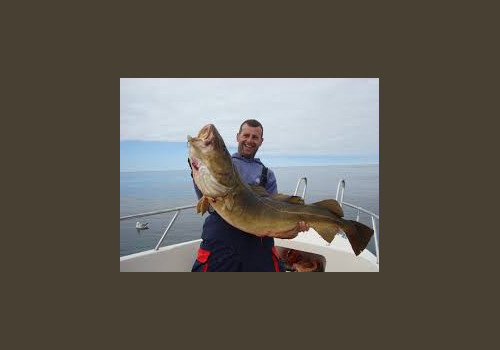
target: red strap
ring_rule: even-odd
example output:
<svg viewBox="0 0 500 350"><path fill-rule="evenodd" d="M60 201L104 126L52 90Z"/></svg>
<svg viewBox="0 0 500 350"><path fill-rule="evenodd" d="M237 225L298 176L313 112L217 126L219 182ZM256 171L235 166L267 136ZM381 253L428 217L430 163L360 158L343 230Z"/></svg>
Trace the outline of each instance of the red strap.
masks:
<svg viewBox="0 0 500 350"><path fill-rule="evenodd" d="M208 262L207 261L211 252L203 249L201 248L200 247L198 251L197 260L202 263Z"/></svg>
<svg viewBox="0 0 500 350"><path fill-rule="evenodd" d="M208 270L208 265L210 264L206 263L203 268L202 272L207 272Z"/></svg>
<svg viewBox="0 0 500 350"><path fill-rule="evenodd" d="M279 257L279 255L274 245L272 248L272 257L275 269L275 272L280 272L278 261Z"/></svg>
<svg viewBox="0 0 500 350"><path fill-rule="evenodd" d="M280 257L275 246L272 247L272 252L275 257L279 259Z"/></svg>

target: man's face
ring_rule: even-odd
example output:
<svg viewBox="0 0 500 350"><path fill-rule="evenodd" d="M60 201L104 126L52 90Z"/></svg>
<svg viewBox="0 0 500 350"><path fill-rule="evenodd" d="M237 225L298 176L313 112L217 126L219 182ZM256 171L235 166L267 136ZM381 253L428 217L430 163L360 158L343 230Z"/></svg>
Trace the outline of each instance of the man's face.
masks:
<svg viewBox="0 0 500 350"><path fill-rule="evenodd" d="M261 145L263 141L262 135L262 131L261 127L252 127L245 123L242 127L241 132L237 134L238 150L241 156L248 158L254 158L257 151Z"/></svg>

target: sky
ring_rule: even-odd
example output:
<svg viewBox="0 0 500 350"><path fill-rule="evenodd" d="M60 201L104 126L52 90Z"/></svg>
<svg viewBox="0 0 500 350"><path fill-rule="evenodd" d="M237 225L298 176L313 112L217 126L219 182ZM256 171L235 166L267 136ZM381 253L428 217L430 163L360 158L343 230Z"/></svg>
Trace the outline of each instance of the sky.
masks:
<svg viewBox="0 0 500 350"><path fill-rule="evenodd" d="M163 79L121 78L120 83L120 171L151 171L187 169L187 135L195 136L204 125L211 123L216 126L231 153L237 150L236 135L242 122L247 119L257 119L264 125L264 141L256 156L262 160L268 167L373 163L379 163L379 79L289 78L284 79L270 78L219 78L215 79L201 78Z"/></svg>

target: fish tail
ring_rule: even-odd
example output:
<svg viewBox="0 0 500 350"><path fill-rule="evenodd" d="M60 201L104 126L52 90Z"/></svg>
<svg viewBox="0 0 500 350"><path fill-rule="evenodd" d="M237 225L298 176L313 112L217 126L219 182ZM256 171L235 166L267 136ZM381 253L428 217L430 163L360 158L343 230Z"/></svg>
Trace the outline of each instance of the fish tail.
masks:
<svg viewBox="0 0 500 350"><path fill-rule="evenodd" d="M358 255L365 249L374 233L373 229L359 222L350 220L345 220L344 219L345 223L342 228L346 235L356 256Z"/></svg>

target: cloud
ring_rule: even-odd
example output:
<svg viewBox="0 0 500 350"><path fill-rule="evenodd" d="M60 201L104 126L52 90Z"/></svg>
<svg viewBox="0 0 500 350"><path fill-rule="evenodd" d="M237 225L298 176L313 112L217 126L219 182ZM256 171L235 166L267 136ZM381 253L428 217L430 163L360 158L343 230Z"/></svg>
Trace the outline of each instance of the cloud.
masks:
<svg viewBox="0 0 500 350"><path fill-rule="evenodd" d="M379 79L253 79L120 79L120 140L131 140L185 142L187 134L195 135L202 126L208 123L215 124L227 144L234 147L236 134L242 121L251 118L258 119L264 126L264 143L258 155L330 155L334 156L355 155L379 155Z"/></svg>

